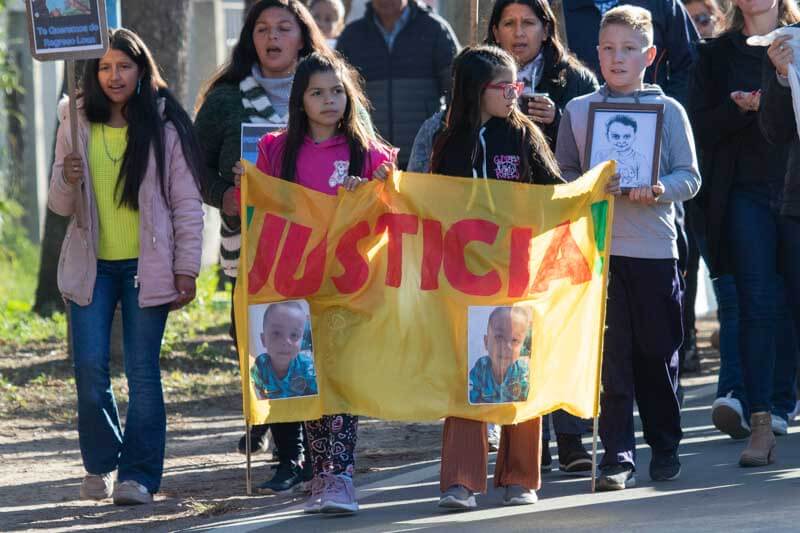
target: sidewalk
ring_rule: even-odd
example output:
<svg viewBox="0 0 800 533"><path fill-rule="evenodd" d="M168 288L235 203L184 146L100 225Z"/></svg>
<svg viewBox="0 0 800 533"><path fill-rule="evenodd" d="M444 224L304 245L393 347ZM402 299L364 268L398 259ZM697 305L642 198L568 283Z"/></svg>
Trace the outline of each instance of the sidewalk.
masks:
<svg viewBox="0 0 800 533"><path fill-rule="evenodd" d="M488 528L500 531L735 531L796 531L800 516L797 497L800 486L800 427L790 428L790 435L778 439L778 463L765 468L741 469L736 462L745 441L736 442L717 432L710 423L710 407L716 387L707 376L688 380L683 421L685 435L680 452L683 469L679 480L663 483L651 483L647 471L650 454L639 433L637 437L638 460L637 487L620 492L591 494L588 478L569 477L556 472L544 475L537 505L510 508L501 506L502 493L494 490L478 498L479 509L465 513L443 513L437 507L439 462L431 461L407 467L390 476L359 488L360 513L356 516L336 518L302 515L302 505L291 505L269 514L222 520L190 531L237 533L290 529L295 533L310 531L398 531L456 529L466 531L484 531Z"/></svg>

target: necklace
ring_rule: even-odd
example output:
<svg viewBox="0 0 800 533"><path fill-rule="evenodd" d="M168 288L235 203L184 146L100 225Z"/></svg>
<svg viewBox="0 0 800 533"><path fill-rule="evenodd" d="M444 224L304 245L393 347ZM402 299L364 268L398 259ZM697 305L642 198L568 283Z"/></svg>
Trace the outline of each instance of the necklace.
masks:
<svg viewBox="0 0 800 533"><path fill-rule="evenodd" d="M112 162L115 166L122 160L124 156L124 151L122 156L116 158L112 156L109 150L106 139L105 130L105 124L101 124L101 128L103 143L105 152L107 156Z"/></svg>

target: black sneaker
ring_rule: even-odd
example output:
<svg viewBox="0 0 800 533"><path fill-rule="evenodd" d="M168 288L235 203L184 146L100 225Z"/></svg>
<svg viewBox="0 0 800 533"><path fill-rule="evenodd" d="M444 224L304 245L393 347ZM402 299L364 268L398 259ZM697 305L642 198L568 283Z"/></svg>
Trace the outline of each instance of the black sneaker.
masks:
<svg viewBox="0 0 800 533"><path fill-rule="evenodd" d="M552 471L552 458L551 453L549 447L549 441L546 440L542 441L541 464L540 471L543 473L548 473Z"/></svg>
<svg viewBox="0 0 800 533"><path fill-rule="evenodd" d="M279 464L273 477L268 481L258 486L257 491L262 494L271 494L278 495L292 492L303 482L302 467L293 463L283 463Z"/></svg>
<svg viewBox="0 0 800 533"><path fill-rule="evenodd" d="M267 452L269 446L268 425L254 425L250 427L251 449L251 455ZM246 454L246 435L243 435L238 442L238 451L242 454Z"/></svg>
<svg viewBox="0 0 800 533"><path fill-rule="evenodd" d="M592 459L590 454L584 449L580 435L562 434L557 434L557 441L559 461L559 470L565 473L577 475L590 475L592 470Z"/></svg>
<svg viewBox="0 0 800 533"><path fill-rule="evenodd" d="M596 491L607 491L622 490L626 488L632 487L636 484L633 467L625 464L618 464L605 466L600 468L600 473L596 480Z"/></svg>
<svg viewBox="0 0 800 533"><path fill-rule="evenodd" d="M650 476L653 481L669 481L677 479L680 475L681 467L678 456L677 451L667 452L654 452L650 464Z"/></svg>

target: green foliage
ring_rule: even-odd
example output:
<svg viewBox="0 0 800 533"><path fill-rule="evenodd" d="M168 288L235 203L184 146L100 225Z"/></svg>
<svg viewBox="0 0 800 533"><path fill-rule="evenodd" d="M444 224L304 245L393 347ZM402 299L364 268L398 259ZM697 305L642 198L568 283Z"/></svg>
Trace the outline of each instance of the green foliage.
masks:
<svg viewBox="0 0 800 533"><path fill-rule="evenodd" d="M164 336L162 351L171 351L177 343L192 342L199 332L208 330L222 324L228 324L230 308L228 292L217 292L218 280L218 272L216 267L203 270L197 280L196 285L196 298L190 305L171 313ZM202 354L206 350L201 343L196 349L196 353Z"/></svg>
<svg viewBox="0 0 800 533"><path fill-rule="evenodd" d="M32 301L35 289L39 259L39 249L27 238L27 233L21 222L23 208L17 203L4 197L0 193L0 303L16 300L25 301Z"/></svg>

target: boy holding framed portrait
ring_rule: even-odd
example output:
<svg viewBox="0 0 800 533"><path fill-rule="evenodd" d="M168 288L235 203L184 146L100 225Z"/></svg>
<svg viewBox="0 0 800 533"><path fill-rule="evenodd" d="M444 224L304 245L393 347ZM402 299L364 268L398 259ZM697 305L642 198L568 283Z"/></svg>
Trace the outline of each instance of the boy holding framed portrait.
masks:
<svg viewBox="0 0 800 533"><path fill-rule="evenodd" d="M574 180L595 164L612 158L617 161L619 184L610 184L609 192L622 196L616 201L611 244L599 431L605 450L597 480L597 490L618 490L635 485L635 448L633 402L637 401L647 444L651 447L650 477L655 481L675 480L681 471L677 451L682 436L678 395L678 350L682 342L681 283L678 270L674 203L689 200L699 191L700 179L692 132L685 110L677 101L664 95L659 85L644 85L644 73L658 55L654 45L651 12L634 6L621 6L608 11L601 21L598 51L601 69L606 84L593 93L568 102L559 127L556 154L564 179Z"/></svg>

